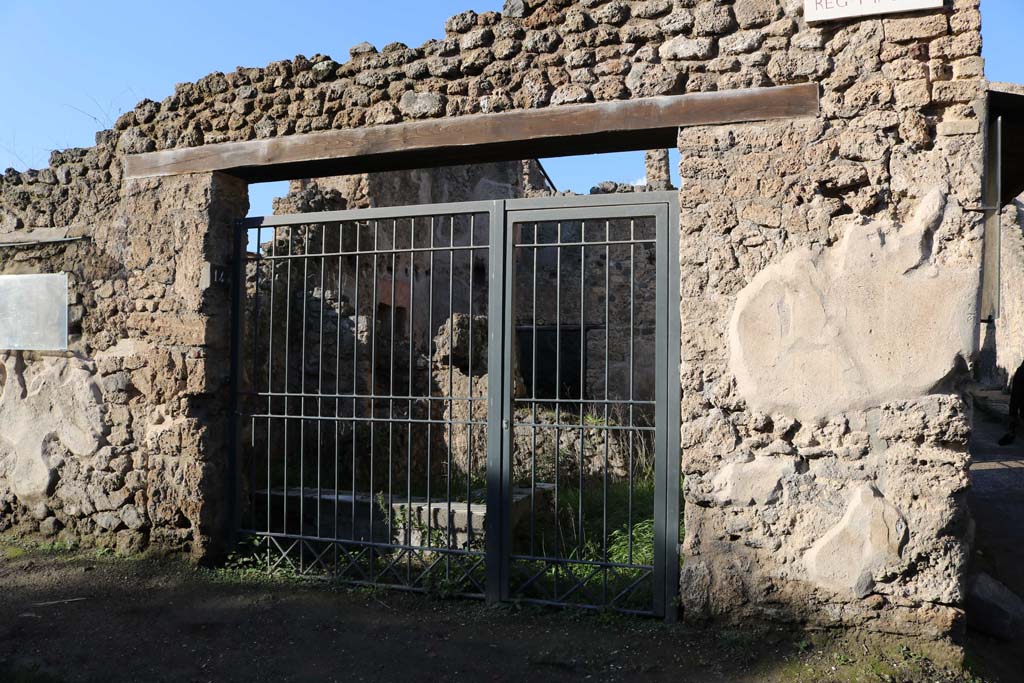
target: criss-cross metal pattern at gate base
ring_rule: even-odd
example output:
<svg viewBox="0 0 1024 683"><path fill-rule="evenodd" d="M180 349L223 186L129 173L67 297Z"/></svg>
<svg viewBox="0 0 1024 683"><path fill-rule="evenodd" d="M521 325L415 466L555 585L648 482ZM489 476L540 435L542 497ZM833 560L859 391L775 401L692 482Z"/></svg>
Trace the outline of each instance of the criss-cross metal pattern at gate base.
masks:
<svg viewBox="0 0 1024 683"><path fill-rule="evenodd" d="M233 377L236 424L232 454L238 476L240 543L270 569L330 576L347 582L457 595L600 608L659 615L671 615L678 575L679 507L678 386L679 329L676 195L668 192L625 195L508 200L251 218L240 223L236 241Z"/></svg>

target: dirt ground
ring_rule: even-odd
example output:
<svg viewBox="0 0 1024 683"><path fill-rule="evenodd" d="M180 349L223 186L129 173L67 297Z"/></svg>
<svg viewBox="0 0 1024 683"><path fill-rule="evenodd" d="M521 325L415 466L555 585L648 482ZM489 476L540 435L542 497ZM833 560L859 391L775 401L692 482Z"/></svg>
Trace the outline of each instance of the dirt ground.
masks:
<svg viewBox="0 0 1024 683"><path fill-rule="evenodd" d="M267 578L246 571L199 569L177 561L151 558L120 559L91 552L0 545L0 681L368 681L657 680L713 682L866 681L1023 681L976 661L977 674L939 669L911 642L860 639L854 634L808 633L782 629L738 631L698 630L655 620L511 606L490 607L482 603Z"/></svg>
<svg viewBox="0 0 1024 683"><path fill-rule="evenodd" d="M507 605L490 607L482 603L312 583L240 569L201 569L173 559L119 558L96 552L0 543L0 683L56 681L466 681L560 680L764 683L874 681L893 683L1024 683L1024 648L971 633L966 644L966 670L947 670L928 659L926 644L848 632L810 632L781 628L737 630L699 629L648 619ZM976 568L992 573L1018 592L1024 591L1024 572L1024 443L1003 449L995 444L1004 427L997 413L980 415L971 447L973 455L971 507L978 525Z"/></svg>

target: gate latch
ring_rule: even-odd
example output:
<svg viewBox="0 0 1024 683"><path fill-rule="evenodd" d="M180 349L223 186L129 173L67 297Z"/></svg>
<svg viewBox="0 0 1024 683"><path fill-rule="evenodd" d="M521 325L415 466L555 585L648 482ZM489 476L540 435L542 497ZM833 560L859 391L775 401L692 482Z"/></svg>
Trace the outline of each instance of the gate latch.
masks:
<svg viewBox="0 0 1024 683"><path fill-rule="evenodd" d="M504 431L508 431L510 426L508 418L504 418L502 421L502 427Z"/></svg>

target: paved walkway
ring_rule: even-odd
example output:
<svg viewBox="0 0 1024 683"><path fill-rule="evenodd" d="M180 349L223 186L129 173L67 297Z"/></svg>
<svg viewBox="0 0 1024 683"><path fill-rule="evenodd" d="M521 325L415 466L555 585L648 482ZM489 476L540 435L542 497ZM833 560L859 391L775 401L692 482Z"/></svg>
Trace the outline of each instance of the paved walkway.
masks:
<svg viewBox="0 0 1024 683"><path fill-rule="evenodd" d="M998 445L998 439L1006 432L1007 396L994 392L986 392L979 396L970 448L973 460L971 470L972 488L969 495L969 502L977 527L976 559L977 569L990 573L1019 595L1024 596L1024 434L1014 444L1004 447Z"/></svg>
<svg viewBox="0 0 1024 683"><path fill-rule="evenodd" d="M969 492L969 503L976 526L976 542L971 571L987 573L1024 598L1024 434L1013 445L1002 447L997 442L1007 432L1008 396L1000 392L975 392L975 412L970 449L972 456L971 474L972 486ZM996 664L999 681L1024 681L1024 636L1012 643L994 639L971 630L968 648L974 659Z"/></svg>

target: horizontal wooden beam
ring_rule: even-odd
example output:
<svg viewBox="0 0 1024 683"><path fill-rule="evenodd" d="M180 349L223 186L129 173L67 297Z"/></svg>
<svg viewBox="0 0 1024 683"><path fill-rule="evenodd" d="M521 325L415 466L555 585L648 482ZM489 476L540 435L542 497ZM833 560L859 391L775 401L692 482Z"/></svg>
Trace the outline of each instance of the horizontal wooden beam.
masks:
<svg viewBox="0 0 1024 683"><path fill-rule="evenodd" d="M182 148L127 156L124 176L134 178L220 171L232 173L252 182L389 170L606 152L674 147L678 127L815 116L819 113L818 84L806 84L689 94L464 116L255 140Z"/></svg>

